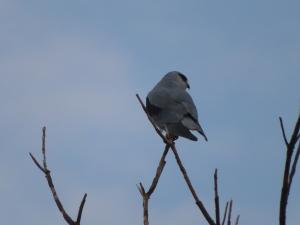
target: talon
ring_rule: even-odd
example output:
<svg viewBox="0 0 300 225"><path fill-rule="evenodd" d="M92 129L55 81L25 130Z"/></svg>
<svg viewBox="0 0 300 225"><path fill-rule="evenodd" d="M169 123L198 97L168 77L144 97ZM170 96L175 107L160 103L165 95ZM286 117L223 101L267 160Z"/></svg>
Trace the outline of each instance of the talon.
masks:
<svg viewBox="0 0 300 225"><path fill-rule="evenodd" d="M178 136L174 136L168 133L167 133L165 137L166 137L168 144L172 144L174 141L178 139Z"/></svg>

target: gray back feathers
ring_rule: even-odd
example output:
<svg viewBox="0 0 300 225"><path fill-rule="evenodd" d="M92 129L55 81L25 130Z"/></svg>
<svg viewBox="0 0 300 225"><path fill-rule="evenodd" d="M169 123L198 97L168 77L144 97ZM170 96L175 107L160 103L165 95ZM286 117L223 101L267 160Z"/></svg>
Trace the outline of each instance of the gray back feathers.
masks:
<svg viewBox="0 0 300 225"><path fill-rule="evenodd" d="M196 130L205 136L203 131L198 121L198 113L195 105L190 95L186 90L186 88L188 85L186 77L179 72L173 71L164 76L157 84L149 93L147 97L147 107L149 112L151 116L154 120L158 127L172 133L173 135L178 136L183 136L193 140L197 138L190 133L189 130Z"/></svg>

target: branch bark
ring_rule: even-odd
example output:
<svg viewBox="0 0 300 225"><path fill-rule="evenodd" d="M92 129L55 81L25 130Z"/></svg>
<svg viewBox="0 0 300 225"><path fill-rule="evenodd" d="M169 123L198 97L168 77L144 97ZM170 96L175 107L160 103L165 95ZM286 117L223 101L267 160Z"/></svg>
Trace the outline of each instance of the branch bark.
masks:
<svg viewBox="0 0 300 225"><path fill-rule="evenodd" d="M290 174L289 184L289 188L290 188L293 180L293 178L295 174L298 161L300 153L300 141L298 144L297 152L295 153L295 157L293 162Z"/></svg>
<svg viewBox="0 0 300 225"><path fill-rule="evenodd" d="M147 192L146 192L144 187L142 183L140 181L138 188L139 191L143 199L143 211L144 225L149 225L148 206L149 200L157 185L160 177L163 171L164 167L166 163L165 159L168 153L170 146L167 144L166 143L165 149L162 155L158 166L156 172L155 176Z"/></svg>
<svg viewBox="0 0 300 225"><path fill-rule="evenodd" d="M227 212L229 204L229 203L227 200L226 205L223 218L222 223L222 225L224 225L226 220Z"/></svg>
<svg viewBox="0 0 300 225"><path fill-rule="evenodd" d="M229 209L228 216L227 225L231 225L231 218L232 208L233 202L231 199L229 205Z"/></svg>
<svg viewBox="0 0 300 225"><path fill-rule="evenodd" d="M240 217L240 215L238 215L235 222L235 225L238 225Z"/></svg>
<svg viewBox="0 0 300 225"><path fill-rule="evenodd" d="M218 176L217 171L218 173L217 169L215 169L214 178L214 183L215 199L215 208L216 224L219 225L220 225L220 209L219 202L218 187Z"/></svg>
<svg viewBox="0 0 300 225"><path fill-rule="evenodd" d="M183 165L176 149L175 144L174 142L171 146L171 148L173 152L177 163L184 178L191 193L195 200L195 202L198 207L202 213L206 220L210 225L216 225L215 221L212 218L209 214L201 200L199 198L187 174L186 170Z"/></svg>
<svg viewBox="0 0 300 225"><path fill-rule="evenodd" d="M280 124L283 138L286 145L287 147L288 145L288 143L286 135L285 130L283 123L283 121L281 117L279 117Z"/></svg>
<svg viewBox="0 0 300 225"><path fill-rule="evenodd" d="M58 196L54 185L53 182L50 171L47 166L46 151L45 143L46 135L46 127L43 127L42 132L42 147L43 163L42 161L43 166L39 163L33 155L32 153L29 153L31 158L36 166L43 172L46 178L47 182L52 194L54 200L58 208L66 222L70 225L80 225L82 214L83 209L86 201L87 194L85 193L81 202L78 212L77 217L77 221L73 220L65 210Z"/></svg>
<svg viewBox="0 0 300 225"><path fill-rule="evenodd" d="M279 117L281 127L284 141L285 141L286 145L286 159L285 163L283 181L282 185L280 201L279 216L279 224L282 225L286 225L286 210L291 186L296 169L297 164L300 152L299 146L300 144L298 144L298 148L295 155L294 160L292 160L294 152L295 147L299 139L300 131L300 113L299 115L289 142L287 142L287 139L285 135L285 132L283 124L282 119L283 118ZM291 167L292 164L292 169Z"/></svg>

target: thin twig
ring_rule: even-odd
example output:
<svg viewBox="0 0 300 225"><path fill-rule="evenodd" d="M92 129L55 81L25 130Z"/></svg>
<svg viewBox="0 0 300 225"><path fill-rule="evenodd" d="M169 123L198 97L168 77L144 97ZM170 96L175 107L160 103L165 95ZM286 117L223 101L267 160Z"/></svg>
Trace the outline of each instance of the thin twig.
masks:
<svg viewBox="0 0 300 225"><path fill-rule="evenodd" d="M43 166L46 171L49 169L47 169L46 154L45 140L46 138L46 129L45 125L42 129L42 148L43 162Z"/></svg>
<svg viewBox="0 0 300 225"><path fill-rule="evenodd" d="M165 147L165 149L163 153L158 166L156 172L155 177L154 177L151 185L147 193L149 195L149 199L151 195L154 191L158 183L160 176L161 175L163 170L166 163L165 159L168 153L170 147L171 146L167 144Z"/></svg>
<svg viewBox="0 0 300 225"><path fill-rule="evenodd" d="M282 118L280 117L279 117L281 129L283 138L286 145L287 147L288 145L288 143L285 131Z"/></svg>
<svg viewBox="0 0 300 225"><path fill-rule="evenodd" d="M149 198L147 197L143 197L143 207L144 221L144 225L149 225L149 221L148 210L148 206Z"/></svg>
<svg viewBox="0 0 300 225"><path fill-rule="evenodd" d="M219 203L218 186L218 171L219 170L215 169L214 178L214 185L215 201L215 211L216 221L216 225L220 225L220 208Z"/></svg>
<svg viewBox="0 0 300 225"><path fill-rule="evenodd" d="M137 184L137 187L139 191L141 194L142 196L145 192L146 193L144 188L141 182L140 182L138 186Z"/></svg>
<svg viewBox="0 0 300 225"><path fill-rule="evenodd" d="M240 215L238 215L235 222L235 225L238 225L240 217Z"/></svg>
<svg viewBox="0 0 300 225"><path fill-rule="evenodd" d="M36 166L44 173L49 187L51 191L54 200L58 208L66 222L70 225L80 225L82 213L84 206L86 200L87 194L85 194L81 202L78 212L77 220L75 221L73 220L65 210L58 196L54 185L53 182L50 171L47 167L46 152L45 142L46 136L46 127L43 127L42 132L42 148L43 162L43 166L39 163L33 155L34 154L29 153L31 158Z"/></svg>
<svg viewBox="0 0 300 225"><path fill-rule="evenodd" d="M144 187L142 183L140 181L138 188L139 191L143 199L143 217L144 225L149 225L148 206L149 200L157 185L160 177L163 171L164 167L166 163L165 159L168 153L170 146L169 144L166 144L164 151L159 162L159 164L157 168L156 173L150 186L149 190L146 192Z"/></svg>
<svg viewBox="0 0 300 225"><path fill-rule="evenodd" d="M33 153L29 153L30 155L30 156L37 167L44 173L46 173L46 171L44 169L38 162L32 154Z"/></svg>
<svg viewBox="0 0 300 225"><path fill-rule="evenodd" d="M227 200L225 210L222 222L222 225L224 225L226 220L227 213L229 204L229 203Z"/></svg>
<svg viewBox="0 0 300 225"><path fill-rule="evenodd" d="M297 151L296 151L294 160L292 166L292 168L290 173L289 186L290 187L292 183L294 175L295 175L297 164L299 158L300 152L300 143L299 141L298 146Z"/></svg>
<svg viewBox="0 0 300 225"><path fill-rule="evenodd" d="M296 166L298 159L297 154L296 156L293 163L292 169L291 173L290 171L292 158L294 151L296 143L297 143L300 129L300 115L299 113L298 118L295 127L290 140L287 146L286 147L286 158L284 172L282 187L281 192L280 202L279 219L279 224L281 225L285 225L286 223L286 211L289 194L291 185L296 168ZM280 119L281 123L282 125L282 119L281 121ZM293 169L294 167L295 169L294 171Z"/></svg>
<svg viewBox="0 0 300 225"><path fill-rule="evenodd" d="M233 202L231 199L229 205L229 209L228 216L227 225L231 225L231 218L232 208Z"/></svg>
<svg viewBox="0 0 300 225"><path fill-rule="evenodd" d="M149 197L148 197L144 187L143 188L143 184L140 182L138 186L137 184L137 187L143 199L143 219L144 225L149 225L148 212L148 203Z"/></svg>
<svg viewBox="0 0 300 225"><path fill-rule="evenodd" d="M197 195L191 182L187 174L186 170L183 165L177 151L174 142L171 146L171 148L174 154L178 165L187 184L189 189L193 196L195 200L196 204L209 224L212 225L217 225L209 214L204 205Z"/></svg>
<svg viewBox="0 0 300 225"><path fill-rule="evenodd" d="M87 193L85 193L80 205L78 212L76 223L76 224L80 224L83 210L84 206L86 201Z"/></svg>

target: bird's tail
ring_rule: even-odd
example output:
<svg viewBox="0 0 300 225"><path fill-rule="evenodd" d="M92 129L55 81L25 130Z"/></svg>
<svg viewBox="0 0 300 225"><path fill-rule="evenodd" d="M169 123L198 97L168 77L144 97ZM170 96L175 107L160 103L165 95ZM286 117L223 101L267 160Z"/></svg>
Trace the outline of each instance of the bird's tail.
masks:
<svg viewBox="0 0 300 225"><path fill-rule="evenodd" d="M208 140L205 134L202 129L201 127L201 130L197 130L204 138L207 142Z"/></svg>
<svg viewBox="0 0 300 225"><path fill-rule="evenodd" d="M207 142L207 138L201 126L197 120L192 117L192 116L189 115L182 120L182 124L187 128L191 130L195 130L199 132L204 138Z"/></svg>
<svg viewBox="0 0 300 225"><path fill-rule="evenodd" d="M172 123L167 125L167 129L168 131L171 135L184 137L193 141L197 141L198 140L196 136L192 134L189 130L180 123Z"/></svg>

